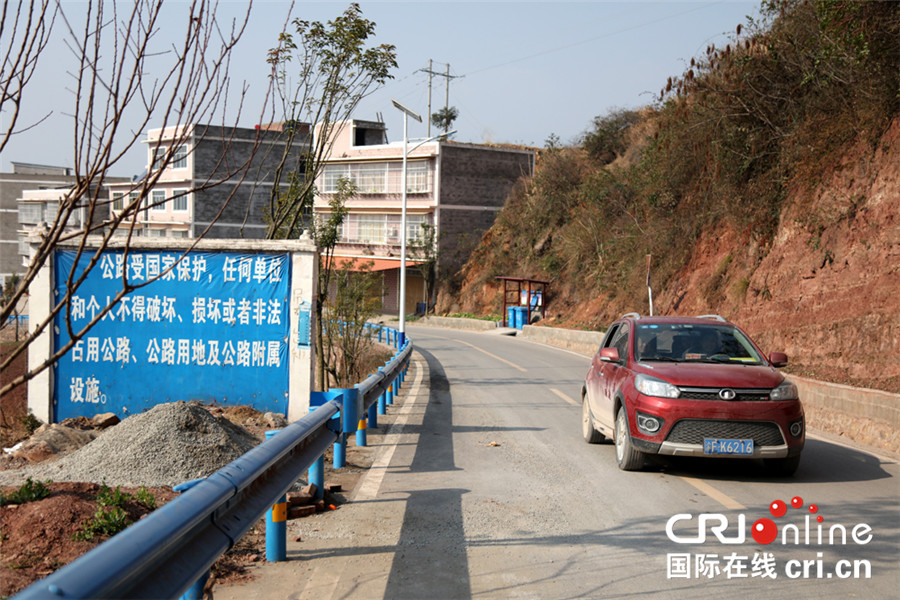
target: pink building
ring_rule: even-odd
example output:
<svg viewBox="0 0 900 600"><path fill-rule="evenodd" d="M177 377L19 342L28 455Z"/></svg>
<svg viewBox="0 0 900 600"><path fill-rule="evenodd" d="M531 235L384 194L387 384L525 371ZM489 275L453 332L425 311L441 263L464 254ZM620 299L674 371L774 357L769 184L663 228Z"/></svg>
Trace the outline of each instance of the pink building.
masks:
<svg viewBox="0 0 900 600"><path fill-rule="evenodd" d="M409 152L407 162L407 265L406 314L412 314L426 302L423 277L415 265L414 246L423 242L423 225L434 226L438 249L438 277L446 277L460 268L503 206L512 187L520 177L533 175L535 152L527 149L433 141L422 145ZM380 122L353 120L335 125L329 156L317 182L316 215L327 214L331 195L336 193L339 179L348 178L357 186L357 194L345 203L348 209L335 255L341 261L371 262L373 270L383 273L383 310L387 313L397 313L401 246L402 173L403 141L388 143L386 127ZM317 126L316 135L322 134Z"/></svg>

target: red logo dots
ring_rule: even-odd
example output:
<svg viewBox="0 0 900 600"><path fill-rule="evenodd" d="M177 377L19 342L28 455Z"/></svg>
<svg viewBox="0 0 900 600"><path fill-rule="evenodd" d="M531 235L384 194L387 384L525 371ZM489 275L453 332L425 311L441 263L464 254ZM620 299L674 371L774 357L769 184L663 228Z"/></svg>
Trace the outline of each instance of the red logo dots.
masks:
<svg viewBox="0 0 900 600"><path fill-rule="evenodd" d="M751 535L756 542L762 545L768 545L776 539L778 533L776 524L772 520L765 518L760 518L751 526Z"/></svg>
<svg viewBox="0 0 900 600"><path fill-rule="evenodd" d="M816 518L819 523L820 523L824 521L824 518L820 515Z"/></svg>
<svg viewBox="0 0 900 600"><path fill-rule="evenodd" d="M809 512L812 513L816 513L818 509L817 505L813 504L809 505Z"/></svg>
<svg viewBox="0 0 900 600"><path fill-rule="evenodd" d="M800 496L796 496L791 499L791 506L794 508L801 508L803 505L803 500Z"/></svg>
<svg viewBox="0 0 900 600"><path fill-rule="evenodd" d="M777 517L781 517L785 515L787 510L786 504L781 500L774 500L770 505L769 509L772 516Z"/></svg>

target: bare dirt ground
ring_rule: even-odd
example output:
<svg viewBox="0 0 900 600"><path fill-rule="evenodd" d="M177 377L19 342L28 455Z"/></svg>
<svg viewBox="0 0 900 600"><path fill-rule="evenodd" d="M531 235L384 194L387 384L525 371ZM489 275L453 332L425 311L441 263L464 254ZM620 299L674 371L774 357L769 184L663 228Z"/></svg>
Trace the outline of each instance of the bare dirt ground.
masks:
<svg viewBox="0 0 900 600"><path fill-rule="evenodd" d="M71 562L110 537L102 534L87 542L74 537L101 507L96 499L101 485L91 482L43 482L51 493L46 498L21 504L6 504L0 508L0 598L9 597ZM35 431L37 423L28 418L26 387L22 386L0 398L0 436L3 448L9 448L21 441L32 446L57 448L56 440L48 437L61 428L67 439L90 441L90 436L78 435L96 427L90 420L81 418ZM216 582L238 582L252 578L247 566L265 559L265 520L261 519L245 536L214 565L208 589ZM347 448L347 466L339 471L332 470L331 450L325 454L325 484L351 490L359 476L371 464L370 453L351 444ZM248 406L224 407L205 407L212 414L222 416L262 440L267 429L259 412ZM28 458L0 451L0 470L15 469L38 462L54 461L78 449L77 441L56 452L28 453ZM135 521L152 511L137 502L128 501L124 507L130 521ZM148 488L159 507L177 496L169 487ZM4 382L24 372L26 361L24 355L1 374ZM341 492L326 494L324 511L330 506L338 507L347 500ZM14 346L7 341L0 343L0 351L4 357ZM120 490L134 497L140 488L123 486ZM19 487L3 487L0 492L8 496ZM8 330L2 330L0 339L8 338ZM43 444L42 436L54 444ZM384 357L379 355L376 360L383 364Z"/></svg>

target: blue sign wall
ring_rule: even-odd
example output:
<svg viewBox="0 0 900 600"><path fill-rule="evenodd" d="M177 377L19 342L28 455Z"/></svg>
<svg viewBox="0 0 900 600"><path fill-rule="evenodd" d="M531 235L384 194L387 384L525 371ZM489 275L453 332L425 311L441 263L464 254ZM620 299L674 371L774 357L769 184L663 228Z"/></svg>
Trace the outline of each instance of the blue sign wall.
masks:
<svg viewBox="0 0 900 600"><path fill-rule="evenodd" d="M196 400L227 405L248 404L259 410L286 413L288 401L290 254L246 254L219 252L171 252L131 251L126 260L122 251L107 251L68 304L73 332L78 332L116 298L126 272L130 284L143 284L156 277L160 278L124 296L57 364L55 375L55 420L114 411L121 416L142 411L163 402ZM77 279L91 259L83 254L77 264L75 251L57 251L54 284L58 298L64 296L70 272ZM55 348L61 348L71 340L64 309L56 318Z"/></svg>

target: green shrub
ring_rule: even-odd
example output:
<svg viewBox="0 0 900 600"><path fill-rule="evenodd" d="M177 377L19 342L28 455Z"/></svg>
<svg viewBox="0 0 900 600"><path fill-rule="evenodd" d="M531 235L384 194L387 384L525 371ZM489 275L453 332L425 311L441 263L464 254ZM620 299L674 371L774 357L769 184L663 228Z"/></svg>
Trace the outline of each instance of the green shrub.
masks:
<svg viewBox="0 0 900 600"><path fill-rule="evenodd" d="M127 493L121 491L118 486L114 489L109 488L104 481L96 497L97 502L102 506L109 507L124 507L126 502L130 500L134 500L134 497Z"/></svg>
<svg viewBox="0 0 900 600"><path fill-rule="evenodd" d="M152 495L146 487L142 486L136 494L136 501L145 507L150 510L155 510L156 506L156 501L155 496Z"/></svg>
<svg viewBox="0 0 900 600"><path fill-rule="evenodd" d="M0 506L4 506L8 504L20 504L43 499L50 495L50 490L44 484L39 481L35 482L29 477L21 487L7 496L0 494Z"/></svg>
<svg viewBox="0 0 900 600"><path fill-rule="evenodd" d="M106 511L102 508L98 508L94 515L93 519L83 522L81 531L77 532L73 535L73 539L83 541L89 541L98 535L112 536L128 527L132 522L122 508L118 507Z"/></svg>

